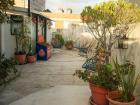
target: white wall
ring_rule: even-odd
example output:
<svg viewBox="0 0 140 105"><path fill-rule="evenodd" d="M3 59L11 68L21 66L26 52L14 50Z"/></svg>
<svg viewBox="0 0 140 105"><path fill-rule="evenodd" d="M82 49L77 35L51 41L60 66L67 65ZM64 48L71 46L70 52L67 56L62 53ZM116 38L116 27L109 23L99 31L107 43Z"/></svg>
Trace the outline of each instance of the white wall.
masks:
<svg viewBox="0 0 140 105"><path fill-rule="evenodd" d="M113 48L112 50L112 54L113 56L117 56L119 60L120 61L124 61L124 59L127 59L134 62L136 66L136 70L138 74L140 71L140 34L139 36L140 32L140 23L138 23L135 27L135 29L131 32L129 36L131 38L125 43L128 43L128 49L117 49Z"/></svg>
<svg viewBox="0 0 140 105"><path fill-rule="evenodd" d="M11 35L10 30L10 24L5 23L3 24L2 25L2 54L6 54L4 55L9 58L11 57L14 57L15 47L16 49L15 37Z"/></svg>
<svg viewBox="0 0 140 105"><path fill-rule="evenodd" d="M47 31L46 29L47 33L47 37L46 35L47 43L51 43L52 37L52 33L50 28L49 30L47 25Z"/></svg>
<svg viewBox="0 0 140 105"><path fill-rule="evenodd" d="M131 39L127 41L128 45L128 49L114 49L113 47L112 52L112 56L115 57L117 56L118 60L122 62L122 60L123 62L125 58L130 60L130 61L134 62L134 63L136 67L136 74L137 76L140 72L140 23L138 23L135 27L135 29L131 32L129 36L130 38ZM135 94L136 95L140 95L140 83L139 81L136 89ZM138 102L137 105L140 105L140 98L138 98Z"/></svg>

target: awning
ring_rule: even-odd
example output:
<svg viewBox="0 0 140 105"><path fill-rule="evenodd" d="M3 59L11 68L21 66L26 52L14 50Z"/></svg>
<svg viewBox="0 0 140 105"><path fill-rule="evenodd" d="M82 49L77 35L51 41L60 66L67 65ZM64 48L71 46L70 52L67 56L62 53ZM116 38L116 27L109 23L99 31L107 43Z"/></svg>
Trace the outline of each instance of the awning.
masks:
<svg viewBox="0 0 140 105"><path fill-rule="evenodd" d="M23 16L28 17L28 8L16 7L14 7L12 8L6 12L7 14L14 15L19 15ZM47 19L48 20L54 21L53 20L42 14L42 12L34 10L31 10L31 13L34 14L41 16Z"/></svg>
<svg viewBox="0 0 140 105"><path fill-rule="evenodd" d="M6 12L7 14L11 15L15 15L28 16L28 11L27 13L28 9L27 8L15 7L12 8Z"/></svg>
<svg viewBox="0 0 140 105"><path fill-rule="evenodd" d="M46 16L42 14L43 13L35 10L31 10L31 13L34 14L38 15L47 19L48 20L54 21L52 20Z"/></svg>

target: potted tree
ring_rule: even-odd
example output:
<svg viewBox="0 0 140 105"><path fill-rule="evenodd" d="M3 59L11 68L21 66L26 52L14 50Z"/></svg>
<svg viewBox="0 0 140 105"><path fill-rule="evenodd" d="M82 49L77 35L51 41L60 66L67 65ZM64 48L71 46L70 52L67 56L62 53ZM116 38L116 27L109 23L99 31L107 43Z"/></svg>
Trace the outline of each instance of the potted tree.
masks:
<svg viewBox="0 0 140 105"><path fill-rule="evenodd" d="M95 61L93 65L95 65L95 69L93 69L97 72L94 76L88 76L94 79L91 81L89 81L92 94L92 101L96 104L103 105L107 105L108 103L106 97L107 93L108 94L105 84L107 82L105 78L106 78L110 77L108 75L104 75L106 70L112 70L110 69L103 69L105 68L104 66L111 68L111 62L110 60L112 47L117 40L126 36L135 23L139 21L140 11L139 13L140 9L138 7L124 0L117 0L119 1L114 1L104 2L100 4L98 4L93 7L89 6L84 8L84 9L81 14L82 19L84 23L86 23L90 31L94 37L97 41L96 49L94 53L94 58L93 56L94 61ZM96 94L95 92L96 88L94 87L102 87L101 90L104 91L104 94L102 98L103 102L101 100L97 100L98 97L103 93L99 93L101 92L97 90ZM86 72L78 72L78 76L83 78L87 76ZM107 84L112 86L113 84L111 85L109 81ZM82 75L82 76L79 75L83 74ZM110 75L111 76L114 74ZM116 79L118 82L117 78Z"/></svg>
<svg viewBox="0 0 140 105"><path fill-rule="evenodd" d="M96 58L96 62L95 60L95 58L93 62L94 68L92 70L88 70L82 71L80 70L76 71L75 75L77 75L80 79L81 77L84 81L88 81L89 82L89 86L91 91L91 95L92 95L90 99L92 104L103 105L108 105L108 100L106 99L106 95L111 91L116 91L118 87L119 83L117 76L116 78L116 74L115 72L112 68L112 65L108 63L108 64L103 63L104 61L104 50L102 49L98 50L97 49L98 53ZM98 72L95 72L96 71Z"/></svg>

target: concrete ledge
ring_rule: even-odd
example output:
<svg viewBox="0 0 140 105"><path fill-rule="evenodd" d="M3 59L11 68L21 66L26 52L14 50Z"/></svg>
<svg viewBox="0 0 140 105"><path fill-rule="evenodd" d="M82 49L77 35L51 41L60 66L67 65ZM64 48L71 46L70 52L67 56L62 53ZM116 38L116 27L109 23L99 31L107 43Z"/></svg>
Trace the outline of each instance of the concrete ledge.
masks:
<svg viewBox="0 0 140 105"><path fill-rule="evenodd" d="M48 89L40 91L36 93L34 93L19 100L10 104L11 105L89 105L89 103L90 91L88 86L75 86L68 85L64 86L58 86Z"/></svg>

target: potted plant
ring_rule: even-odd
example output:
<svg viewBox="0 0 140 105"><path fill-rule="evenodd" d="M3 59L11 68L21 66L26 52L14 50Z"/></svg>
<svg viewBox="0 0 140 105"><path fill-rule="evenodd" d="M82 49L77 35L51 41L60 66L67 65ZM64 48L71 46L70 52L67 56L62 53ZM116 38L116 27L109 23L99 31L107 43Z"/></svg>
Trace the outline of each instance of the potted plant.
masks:
<svg viewBox="0 0 140 105"><path fill-rule="evenodd" d="M34 51L33 53L32 42L31 38L29 38L29 45L28 50L29 48L27 55L27 62L30 63L34 63L36 59L35 56Z"/></svg>
<svg viewBox="0 0 140 105"><path fill-rule="evenodd" d="M112 84L111 79L108 80L109 77L110 79L115 74L111 66L111 59L110 59L112 55L111 56L112 47L117 40L128 34L128 33L132 27L134 26L129 24L135 24L133 23L139 22L139 18L140 14L139 11L140 9L136 6L124 0L120 0L116 1L111 1L98 4L93 7L89 6L85 7L81 14L82 19L84 23L86 23L91 33L97 41L95 53L94 51L94 65L96 73L91 73L95 75L87 75L87 72L78 72L78 74L76 73L81 79L88 78L85 80L88 80L90 84L90 88L92 93L92 102L98 105L107 105L108 103L106 96L108 93L107 91L111 89L113 85L113 87L117 87L119 84L118 78L114 78L117 84L113 84L115 83L114 81ZM96 90L98 86L101 90L99 91L95 91L95 88ZM113 71L111 72L107 72L112 74L108 75L106 73L106 71ZM102 97L101 100L98 100L99 97ZM112 86L110 88L107 86L106 85ZM102 89L103 93L100 93ZM103 100L105 101L100 101Z"/></svg>
<svg viewBox="0 0 140 105"><path fill-rule="evenodd" d="M65 45L66 49L71 50L72 50L74 45L73 46L73 41L71 40L67 41L66 40Z"/></svg>
<svg viewBox="0 0 140 105"><path fill-rule="evenodd" d="M92 95L90 99L92 104L103 105L108 105L108 100L106 98L106 94L107 96L108 92L112 91L116 91L118 87L119 83L117 76L116 78L116 74L115 72L112 68L112 65L108 63L108 64L103 63L104 61L104 50L102 49L96 51L98 51L98 52L96 59L93 60L96 60L94 63L94 65L95 65L93 69L95 71L89 70L82 71L80 70L76 71L75 75L77 75L80 79L81 77L84 81L88 81L89 83L89 85L91 92ZM95 72L96 71L98 72Z"/></svg>
<svg viewBox="0 0 140 105"><path fill-rule="evenodd" d="M30 37L26 35L17 35L16 38L16 47L15 58L19 64L24 64L26 60L26 54L28 50L29 43Z"/></svg>
<svg viewBox="0 0 140 105"><path fill-rule="evenodd" d="M29 52L27 55L27 62L32 63L34 63L36 59L34 53L33 52Z"/></svg>
<svg viewBox="0 0 140 105"><path fill-rule="evenodd" d="M30 63L34 63L36 59L35 57L35 53L34 55L31 44L30 47L29 51L27 55L27 62Z"/></svg>
<svg viewBox="0 0 140 105"><path fill-rule="evenodd" d="M114 98L114 99L110 97L110 95L107 96L107 97L109 101L110 105L136 105L136 99L133 94L136 86L136 84L138 80L139 74L136 78L135 75L136 77L135 72L135 67L134 63L129 62L131 61L126 61L125 63L121 65L118 62L116 58L116 62L114 59L113 61L114 63L117 76L120 82L120 87L121 87L120 91L120 95L118 97Z"/></svg>
<svg viewBox="0 0 140 105"><path fill-rule="evenodd" d="M24 64L26 60L26 55L29 49L30 41L31 40L29 27L27 26L29 18L28 20L28 18L24 20L23 28L20 30L22 34L18 35L15 35L16 41L16 45L15 58L19 64Z"/></svg>
<svg viewBox="0 0 140 105"><path fill-rule="evenodd" d="M52 38L52 42L51 43L54 48L61 48L64 44L64 40L61 34L59 33L54 33L54 38Z"/></svg>

